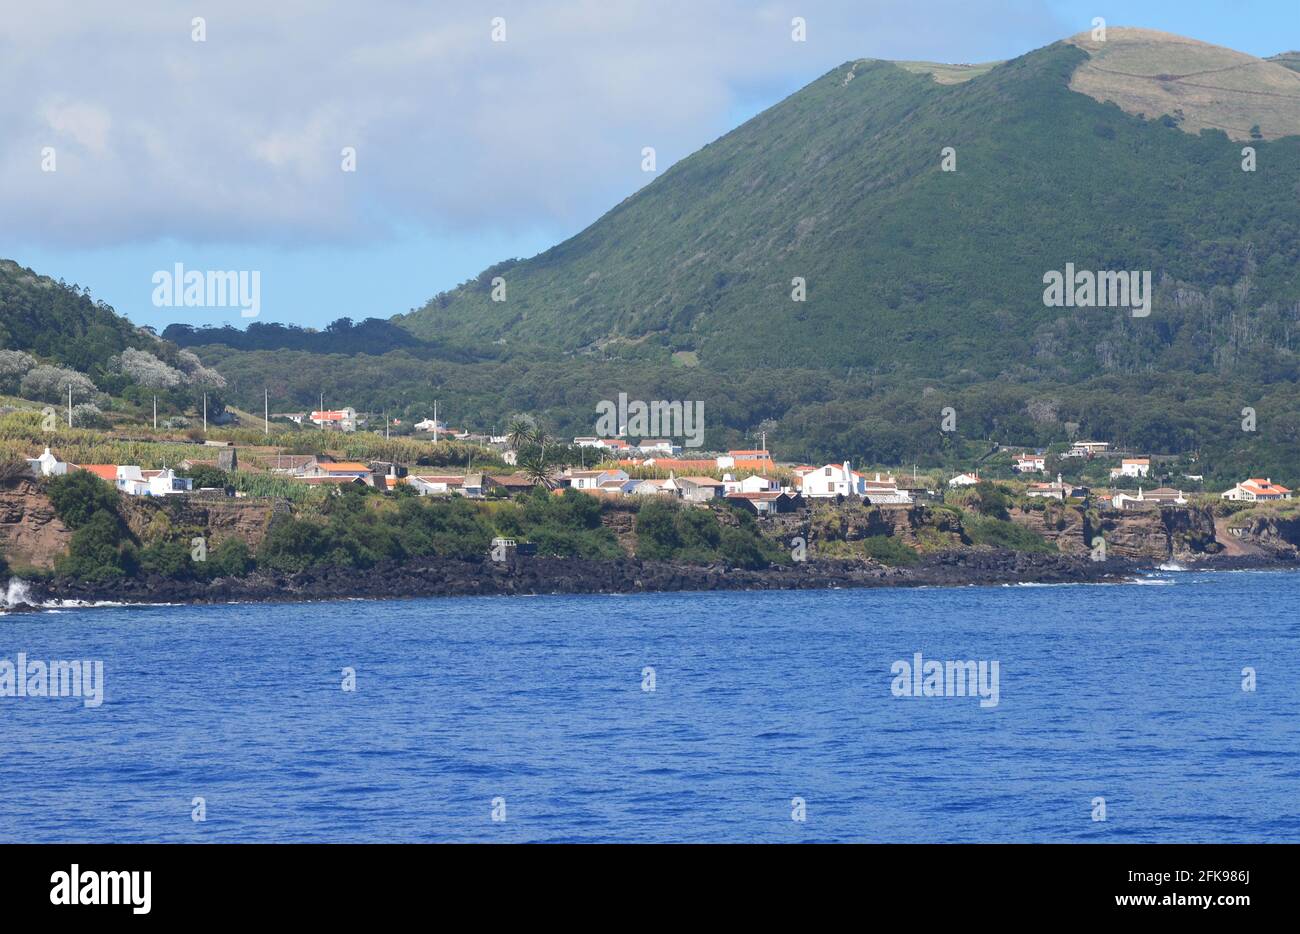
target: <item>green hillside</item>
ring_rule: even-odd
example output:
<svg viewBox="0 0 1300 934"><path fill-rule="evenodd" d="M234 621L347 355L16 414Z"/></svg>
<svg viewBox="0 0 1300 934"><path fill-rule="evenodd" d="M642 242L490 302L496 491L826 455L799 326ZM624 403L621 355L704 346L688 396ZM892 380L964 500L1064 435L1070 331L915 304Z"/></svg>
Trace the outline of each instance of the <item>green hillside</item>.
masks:
<svg viewBox="0 0 1300 934"><path fill-rule="evenodd" d="M88 291L40 275L9 260L0 259L0 349L26 351L44 360L94 375L100 375L109 358L128 347L144 348L153 342L150 337L106 305L92 300Z"/></svg>
<svg viewBox="0 0 1300 934"><path fill-rule="evenodd" d="M165 415L191 411L204 392L209 393L209 412L215 416L224 409L220 391L226 383L219 373L202 365L197 355L132 324L106 304L92 299L89 290L41 275L10 260L0 258L0 395L11 395L38 402L63 402L71 384L74 402L81 405L74 418L87 426L104 425L104 411L139 414L146 401L151 407L156 395L160 412Z"/></svg>
<svg viewBox="0 0 1300 934"><path fill-rule="evenodd" d="M1241 172L1241 147L1217 131L1193 135L1178 130L1176 117L1148 121L1068 89L1072 74L1088 53L1059 43L960 83L944 84L883 61L844 65L674 167L580 234L533 259L500 266L400 321L419 336L486 345L643 357L693 351L702 366L731 370L757 366L859 367L946 376L962 368L990 379L1009 369L1052 378L1170 369L1210 372L1242 366L1291 378L1296 364L1289 342L1293 304L1300 296L1300 217L1296 209L1300 137L1259 145L1261 170ZM1042 275L1070 261L1079 269L1151 270L1161 287L1154 314L1140 322L1119 311L1044 308ZM940 172L940 151L947 145L957 150L957 172ZM492 302L490 279L500 274L507 282L507 302ZM807 279L807 302L791 301L791 279ZM1234 314L1252 317L1248 334L1227 325Z"/></svg>

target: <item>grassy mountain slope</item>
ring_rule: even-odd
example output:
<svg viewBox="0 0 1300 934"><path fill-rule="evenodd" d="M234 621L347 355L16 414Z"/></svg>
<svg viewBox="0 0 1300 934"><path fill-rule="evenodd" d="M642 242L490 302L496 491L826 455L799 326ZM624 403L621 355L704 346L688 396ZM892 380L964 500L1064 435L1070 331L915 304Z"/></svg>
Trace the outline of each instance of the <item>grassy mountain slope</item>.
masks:
<svg viewBox="0 0 1300 934"><path fill-rule="evenodd" d="M1300 79L1282 55L1267 61L1233 50L1162 32L1127 28L1109 28L1104 41L1093 40L1087 32L1068 40L1089 53L1089 59L1074 72L1070 88L1103 101L1113 101L1128 113L1177 116L1183 130L1220 129L1236 141L1256 138L1251 129L1257 127L1258 138L1273 139L1300 133Z"/></svg>
<svg viewBox="0 0 1300 934"><path fill-rule="evenodd" d="M1011 369L1042 378L1077 380L1098 372L1215 371L1227 366L1263 366L1291 378L1296 370L1290 334L1300 322L1290 306L1300 299L1300 138L1259 143L1261 170L1241 172L1241 147L1220 132L1184 133L1175 117L1148 121L1069 89L1088 52L1062 42L949 85L885 62L861 61L841 67L683 161L580 234L533 259L501 265L399 321L418 335L480 345L505 340L507 347L660 359L681 351L718 370L784 366L905 371L942 378L963 369L990 379ZM1042 275L1070 261L1081 269L1151 270L1163 286L1152 317L1135 321L1121 311L1044 308ZM490 301L490 279L499 274L508 282L507 302ZM940 171L940 151L947 145L957 150L957 172ZM791 279L807 279L807 302L791 302ZM1234 314L1252 321L1244 331L1229 324ZM1246 302L1214 290L1246 290Z"/></svg>

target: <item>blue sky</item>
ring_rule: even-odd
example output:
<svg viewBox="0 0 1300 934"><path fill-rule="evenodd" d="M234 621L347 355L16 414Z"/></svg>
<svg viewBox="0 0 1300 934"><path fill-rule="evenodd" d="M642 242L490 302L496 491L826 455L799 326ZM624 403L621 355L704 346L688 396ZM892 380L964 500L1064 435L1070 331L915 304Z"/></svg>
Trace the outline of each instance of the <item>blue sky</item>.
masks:
<svg viewBox="0 0 1300 934"><path fill-rule="evenodd" d="M794 0L619 0L538 0L483 3L342 2L267 4L234 0L210 11L199 43L188 11L159 0L103 8L54 0L6 15L0 26L0 126L0 256L85 287L139 324L244 324L237 309L154 308L152 273L183 263L187 269L259 270L263 320L321 326L338 317L386 316L408 310L503 258L535 254L581 229L681 158L845 60L860 57L976 61L1011 57L1090 27L1092 19L1174 32L1262 56L1300 47L1300 5L1293 0L1240 3L1177 0L1112 4L1066 0ZM791 42L789 21L799 15L807 22L807 42ZM656 148L657 172L641 171L643 146ZM341 171L343 146L356 148L356 172ZM491 16L505 20L505 42L492 42ZM56 172L40 171L45 146L55 150Z"/></svg>

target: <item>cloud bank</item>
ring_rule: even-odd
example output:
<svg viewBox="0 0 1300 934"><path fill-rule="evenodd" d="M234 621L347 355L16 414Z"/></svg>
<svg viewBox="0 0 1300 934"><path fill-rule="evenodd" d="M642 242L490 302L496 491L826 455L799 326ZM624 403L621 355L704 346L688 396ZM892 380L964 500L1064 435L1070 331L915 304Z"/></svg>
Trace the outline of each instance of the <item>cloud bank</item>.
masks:
<svg viewBox="0 0 1300 934"><path fill-rule="evenodd" d="M189 241L299 245L372 243L412 229L441 235L553 225L566 230L586 222L654 176L641 171L642 147L655 147L659 171L731 127L738 108L794 89L846 60L863 57L969 60L1024 51L1067 32L1041 2L927 2L746 2L742 0L542 0L484 3L229 2L179 5L161 0L96 5L49 0L9 10L0 22L0 182L0 213L9 236L52 248L105 248L168 238ZM791 41L791 19L806 19L807 42ZM355 149L356 172L342 172L344 147ZM505 41L493 41L493 17L505 20ZM193 17L204 17L205 41L194 41ZM41 170L51 148L56 171Z"/></svg>

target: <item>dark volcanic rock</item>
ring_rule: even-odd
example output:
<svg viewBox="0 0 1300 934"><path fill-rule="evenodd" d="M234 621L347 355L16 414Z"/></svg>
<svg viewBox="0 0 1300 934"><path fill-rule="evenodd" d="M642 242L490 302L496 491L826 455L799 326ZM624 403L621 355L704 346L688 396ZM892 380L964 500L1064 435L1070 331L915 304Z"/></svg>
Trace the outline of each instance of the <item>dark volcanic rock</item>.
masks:
<svg viewBox="0 0 1300 934"><path fill-rule="evenodd" d="M175 581L154 576L93 586L69 580L38 583L31 588L36 599L148 602L295 601L346 598L391 598L474 595L620 593L725 590L806 589L894 586L946 586L1024 582L1077 582L1122 580L1141 568L1133 562L1115 558L1101 564L1081 557L1053 554L1030 554L997 550L939 552L913 567L895 568L869 562L821 560L757 571L714 565L689 565L626 559L599 561L571 558L521 557L507 563L430 558L382 563L366 571L324 567L290 575L260 571L243 578L221 578L209 581Z"/></svg>

